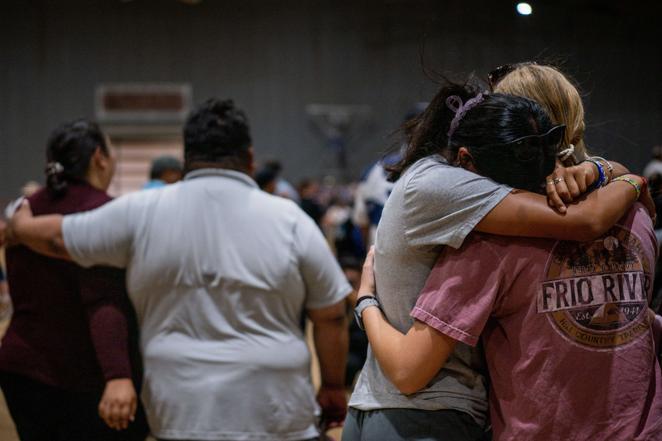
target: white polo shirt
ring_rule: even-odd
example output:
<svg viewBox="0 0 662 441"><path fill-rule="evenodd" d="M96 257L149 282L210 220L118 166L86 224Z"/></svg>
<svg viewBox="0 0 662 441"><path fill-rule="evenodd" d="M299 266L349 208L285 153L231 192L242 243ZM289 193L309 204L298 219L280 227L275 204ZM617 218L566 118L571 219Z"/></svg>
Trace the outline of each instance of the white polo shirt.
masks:
<svg viewBox="0 0 662 441"><path fill-rule="evenodd" d="M291 201L260 191L254 181L243 173L220 169L203 169L188 174L183 182L147 192L138 192L117 199L93 211L64 217L63 228L65 247L76 262L84 266L103 264L127 268L127 285L141 325L141 342L145 371L143 398L152 432L159 438L207 440L299 440L315 437L318 409L310 376L310 358L299 323L303 310L327 307L342 300L351 289L315 223Z"/></svg>

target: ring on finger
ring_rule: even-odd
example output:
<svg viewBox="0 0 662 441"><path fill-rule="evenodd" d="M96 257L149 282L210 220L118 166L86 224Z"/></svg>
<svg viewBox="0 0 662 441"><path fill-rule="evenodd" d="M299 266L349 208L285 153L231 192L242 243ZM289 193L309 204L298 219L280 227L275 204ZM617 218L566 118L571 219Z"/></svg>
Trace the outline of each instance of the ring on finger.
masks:
<svg viewBox="0 0 662 441"><path fill-rule="evenodd" d="M553 185L555 184L553 180L549 180L545 183L548 185Z"/></svg>
<svg viewBox="0 0 662 441"><path fill-rule="evenodd" d="M564 181L564 178L562 177L557 177L559 178L554 178L553 181L554 184L557 184Z"/></svg>

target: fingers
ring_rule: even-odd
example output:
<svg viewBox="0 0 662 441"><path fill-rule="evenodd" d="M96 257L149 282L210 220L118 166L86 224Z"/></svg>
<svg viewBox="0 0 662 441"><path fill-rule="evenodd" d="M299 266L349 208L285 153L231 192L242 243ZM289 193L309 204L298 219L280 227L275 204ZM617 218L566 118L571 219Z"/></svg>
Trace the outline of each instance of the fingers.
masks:
<svg viewBox="0 0 662 441"><path fill-rule="evenodd" d="M565 204L571 203L573 199L569 189L563 177L558 177L553 180L558 194Z"/></svg>
<svg viewBox="0 0 662 441"><path fill-rule="evenodd" d="M102 400L99 406L99 415L106 424L111 428L115 430L123 430L128 428L130 422L134 420L137 407L137 402L134 398L130 400L120 401L119 400L115 401Z"/></svg>
<svg viewBox="0 0 662 441"><path fill-rule="evenodd" d="M566 185L570 195L571 201L579 197L582 193L579 188L578 182L577 181L572 174L564 181Z"/></svg>
<svg viewBox="0 0 662 441"><path fill-rule="evenodd" d="M119 408L119 404L115 403L111 403L109 407L109 413L108 418L110 427L116 430L119 430L121 426L120 425Z"/></svg>
<svg viewBox="0 0 662 441"><path fill-rule="evenodd" d="M587 192L589 188L595 180L593 176L592 164L588 165L592 167L589 170L585 167L579 166L573 167L578 170L575 176L575 180L578 186L580 194L583 194Z"/></svg>
<svg viewBox="0 0 662 441"><path fill-rule="evenodd" d="M366 257L363 267L361 278L361 285L359 290L359 294L364 293L374 293L375 282L374 275L374 250L371 250Z"/></svg>
<svg viewBox="0 0 662 441"><path fill-rule="evenodd" d="M366 256L366 259L364 263L364 266L372 266L372 265L374 261L374 245L370 247L369 251Z"/></svg>
<svg viewBox="0 0 662 441"><path fill-rule="evenodd" d="M562 213L566 211L566 205L574 201L587 191L590 186L592 177L592 170L586 166L573 166L568 168L559 167L555 169L554 173L547 178L546 185L546 189L549 205Z"/></svg>
<svg viewBox="0 0 662 441"><path fill-rule="evenodd" d="M127 428L129 423L130 406L128 402L116 402L111 405L109 419L111 423L110 427L116 430L123 430Z"/></svg>
<svg viewBox="0 0 662 441"><path fill-rule="evenodd" d="M547 177L546 187L546 191L549 205L556 210L561 213L565 213L567 211L566 206L559 195L557 191L556 186L553 181L553 176Z"/></svg>
<svg viewBox="0 0 662 441"><path fill-rule="evenodd" d="M577 186L577 195L573 197L577 197L587 192L589 186L587 182L588 180L585 174L583 174L583 175L577 178L574 182Z"/></svg>
<svg viewBox="0 0 662 441"><path fill-rule="evenodd" d="M568 167L564 169L562 174L559 174L559 177L563 177L573 199L577 198L586 192L594 181L593 170L594 166L591 162L586 165L583 165Z"/></svg>
<svg viewBox="0 0 662 441"><path fill-rule="evenodd" d="M359 298L365 295L374 295L375 289L374 275L372 270L372 266L364 267L364 269L361 278L361 282L358 295Z"/></svg>
<svg viewBox="0 0 662 441"><path fill-rule="evenodd" d="M125 402L118 406L117 412L115 418L116 418L116 422L119 426L121 430L128 428L129 423L131 415L131 406L129 402Z"/></svg>
<svg viewBox="0 0 662 441"><path fill-rule="evenodd" d="M118 430L118 427L115 421L113 414L113 406L108 400L102 399L102 400L99 406L99 415L104 422L112 429Z"/></svg>

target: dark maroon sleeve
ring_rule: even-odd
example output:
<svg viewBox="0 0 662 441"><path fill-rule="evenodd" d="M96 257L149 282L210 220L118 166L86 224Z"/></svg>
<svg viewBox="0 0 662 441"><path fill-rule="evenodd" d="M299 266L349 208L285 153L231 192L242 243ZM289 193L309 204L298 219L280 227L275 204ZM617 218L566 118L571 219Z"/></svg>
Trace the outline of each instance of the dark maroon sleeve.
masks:
<svg viewBox="0 0 662 441"><path fill-rule="evenodd" d="M81 298L87 316L91 338L101 370L106 381L117 378L131 378L131 365L129 355L129 337L127 317L123 303L126 299L125 288L125 272L114 268L104 267L95 267L87 269L81 269L79 278Z"/></svg>

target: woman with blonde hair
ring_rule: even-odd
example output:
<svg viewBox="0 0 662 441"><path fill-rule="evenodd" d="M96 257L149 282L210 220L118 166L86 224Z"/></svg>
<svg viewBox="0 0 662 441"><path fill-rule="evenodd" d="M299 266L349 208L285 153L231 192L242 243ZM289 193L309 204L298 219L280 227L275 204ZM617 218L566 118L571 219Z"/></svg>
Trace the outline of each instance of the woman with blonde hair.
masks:
<svg viewBox="0 0 662 441"><path fill-rule="evenodd" d="M553 123L566 125L566 129L555 173L547 181L547 195L559 207L562 202L569 203L582 194L574 180L561 166L569 167L588 161L594 163L598 161L607 168L605 172L609 174L608 178L614 177L613 165L617 176L628 172L619 164L610 163L600 157L592 157L587 150L584 139L585 129L585 114L581 95L574 80L554 66L538 64L533 62L502 65L488 74L488 82L493 92L525 97L534 100L546 111Z"/></svg>
<svg viewBox="0 0 662 441"><path fill-rule="evenodd" d="M531 62L512 65L504 65L489 73L489 82L494 92L526 97L535 101L547 112L554 124L566 124L564 144L574 146L574 155L569 155L563 159L564 165L574 165L589 156L584 142L585 124L584 120L585 114L581 97L575 82L568 76L555 67L548 65L541 65Z"/></svg>

